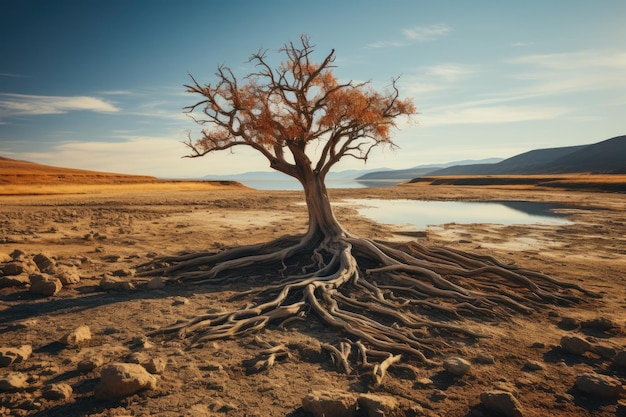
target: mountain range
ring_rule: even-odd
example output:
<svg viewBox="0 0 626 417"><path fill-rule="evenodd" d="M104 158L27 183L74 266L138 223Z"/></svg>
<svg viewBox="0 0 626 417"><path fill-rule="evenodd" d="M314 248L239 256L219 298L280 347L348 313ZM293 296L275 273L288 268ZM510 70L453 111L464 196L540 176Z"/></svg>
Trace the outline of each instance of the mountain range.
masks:
<svg viewBox="0 0 626 417"><path fill-rule="evenodd" d="M456 164L451 166L432 169L425 172L420 171L415 177L423 176L484 175L525 175L548 174L583 173L606 174L626 174L626 134L593 144L533 150L493 163ZM378 180L393 179L403 175L405 170L371 172L356 179Z"/></svg>

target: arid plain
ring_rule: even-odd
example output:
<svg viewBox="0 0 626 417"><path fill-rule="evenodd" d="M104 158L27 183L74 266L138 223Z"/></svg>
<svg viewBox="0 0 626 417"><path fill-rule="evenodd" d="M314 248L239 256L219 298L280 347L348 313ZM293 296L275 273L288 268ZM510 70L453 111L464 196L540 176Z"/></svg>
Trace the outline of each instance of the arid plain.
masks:
<svg viewBox="0 0 626 417"><path fill-rule="evenodd" d="M338 331L324 327L314 318L263 331L254 337L210 342L200 347L190 347L187 340L175 337L145 337L147 332L212 311L228 309L247 301L232 296L247 287L245 281L222 286L166 284L136 275L137 267L158 257L186 251L217 251L227 247L267 241L282 235L305 232L307 215L301 191L258 191L230 182L166 182L148 178L122 181L118 178L62 177L56 174L43 179L6 179L0 186L0 254L4 277L0 278L0 351L31 345L32 352L0 368L0 416L310 416L302 408L303 398L313 391L356 395L368 392L396 400L400 405L384 415L471 416L499 416L481 401L481 394L496 390L510 393L518 403L500 415L547 416L605 416L626 415L623 385L626 380L626 201L625 194L538 186L463 186L415 184L377 188L329 190L333 201L351 198L410 199L458 201L531 201L559 203L567 208L559 210L573 223L565 225L450 224L418 233L395 226L379 224L360 216L353 206L336 207L336 216L347 229L359 236L383 240L417 240L425 245L446 246L490 256L578 284L603 296L572 307L547 305L532 315L514 315L506 320L478 324L490 337L458 345L456 354L472 364L467 374L454 375L440 367L425 367L406 359L411 368L392 369L379 387L356 369L350 376L338 371L320 343L338 341ZM116 400L95 395L105 365L122 361L147 365L155 382L148 388ZM7 263L36 267L34 259L40 253L52 262L51 276L69 271L73 278L52 296L32 291L32 283L8 274ZM267 369L252 373L249 365L267 345L283 345L288 353ZM73 344L68 336L83 326L89 327L89 336ZM580 383L582 375L598 375L601 383ZM358 415L381 415L361 408Z"/></svg>

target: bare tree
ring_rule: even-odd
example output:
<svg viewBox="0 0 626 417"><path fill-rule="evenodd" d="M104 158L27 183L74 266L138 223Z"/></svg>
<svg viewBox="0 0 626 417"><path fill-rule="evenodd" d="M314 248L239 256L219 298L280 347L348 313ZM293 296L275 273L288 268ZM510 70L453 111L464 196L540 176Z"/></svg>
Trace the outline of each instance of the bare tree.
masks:
<svg viewBox="0 0 626 417"><path fill-rule="evenodd" d="M280 51L287 59L276 68L270 67L264 51L253 54L250 60L257 68L240 82L227 66L219 66L215 85L202 85L193 78L187 90L203 98L187 109L203 129L200 139L185 142L191 151L190 157L198 157L239 146L250 146L266 158L272 168L297 179L303 186L309 218L307 231L304 235L282 237L274 241L215 252L200 252L160 259L167 266L144 271L144 275L165 275L176 281L215 284L243 277L260 284L242 295L251 297L253 305L240 310L206 314L188 322L174 325L158 332L193 336L196 342L240 336L258 331L271 324L283 324L297 317L316 317L343 337L340 346L324 345L339 366L349 373L355 361L370 369L375 382L381 380L389 366L398 365L401 359L431 363L452 347L454 338L475 338L485 336L472 329L470 317L505 317L516 312L529 314L549 303L572 304L583 298L572 293L572 288L585 295L593 295L576 285L558 281L541 273L502 263L493 258L440 247L426 247L416 242L401 244L380 242L357 237L344 230L333 214L325 184L325 177L333 166L343 158L350 157L365 161L374 147L395 146L390 136L398 118L416 114L412 100L400 98L395 79L384 93L374 91L369 83L339 82L332 72L335 55L333 50L318 65L311 60L314 49L307 36L301 36L299 44L288 43Z"/></svg>

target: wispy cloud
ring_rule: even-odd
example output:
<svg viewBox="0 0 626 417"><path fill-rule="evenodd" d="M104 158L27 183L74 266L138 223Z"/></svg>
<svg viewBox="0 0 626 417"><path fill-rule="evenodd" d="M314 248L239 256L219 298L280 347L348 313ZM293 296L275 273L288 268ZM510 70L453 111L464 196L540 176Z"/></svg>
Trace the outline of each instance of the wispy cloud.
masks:
<svg viewBox="0 0 626 417"><path fill-rule="evenodd" d="M5 93L0 93L0 116L31 115L62 114L72 111L89 111L103 113L113 113L121 111L111 103L95 97L83 96L45 96Z"/></svg>
<svg viewBox="0 0 626 417"><path fill-rule="evenodd" d="M0 73L0 77L20 78L25 78L25 76L20 74L8 73Z"/></svg>
<svg viewBox="0 0 626 417"><path fill-rule="evenodd" d="M451 32L452 28L445 24L432 24L434 25L420 26L404 29L402 32L404 38L388 41L378 41L367 44L368 48L378 48L401 47L409 45L413 43L431 42Z"/></svg>
<svg viewBox="0 0 626 417"><path fill-rule="evenodd" d="M423 26L419 26L402 30L405 37L412 41L417 42L427 42L435 40L449 33L452 29L448 25L442 24L433 24L435 25Z"/></svg>
<svg viewBox="0 0 626 417"><path fill-rule="evenodd" d="M535 106L486 106L482 107L476 106L459 105L435 110L430 112L426 112L421 116L420 124L425 127L465 124L496 124L545 120L557 118L566 114L570 111L565 107Z"/></svg>

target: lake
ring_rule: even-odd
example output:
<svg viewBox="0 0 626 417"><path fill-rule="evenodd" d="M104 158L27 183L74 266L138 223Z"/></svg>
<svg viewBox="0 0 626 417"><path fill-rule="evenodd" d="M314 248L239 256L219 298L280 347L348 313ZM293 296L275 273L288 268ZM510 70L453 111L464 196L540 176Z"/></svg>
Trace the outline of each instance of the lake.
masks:
<svg viewBox="0 0 626 417"><path fill-rule="evenodd" d="M243 185L260 190L303 190L301 185L296 179L286 179L284 180L237 180L243 184ZM373 181L341 180L326 180L326 185L328 189L341 188L356 188L375 187L394 186L402 181L389 181L385 180Z"/></svg>
<svg viewBox="0 0 626 417"><path fill-rule="evenodd" d="M405 225L417 229L425 229L429 227L451 223L465 224L484 223L509 225L518 224L542 224L565 225L573 223L562 215L557 214L553 210L566 207L547 203L520 201L490 202L431 201L401 199L397 200L373 199L347 199L334 204L355 206L359 213L363 216L382 224Z"/></svg>

